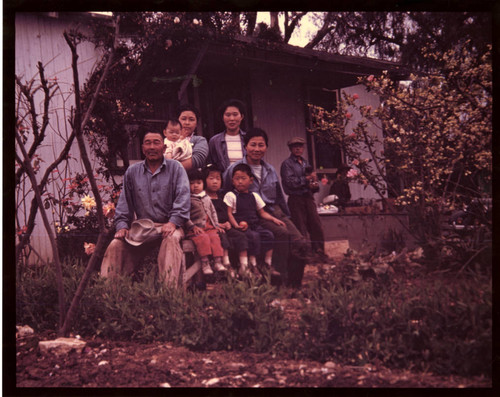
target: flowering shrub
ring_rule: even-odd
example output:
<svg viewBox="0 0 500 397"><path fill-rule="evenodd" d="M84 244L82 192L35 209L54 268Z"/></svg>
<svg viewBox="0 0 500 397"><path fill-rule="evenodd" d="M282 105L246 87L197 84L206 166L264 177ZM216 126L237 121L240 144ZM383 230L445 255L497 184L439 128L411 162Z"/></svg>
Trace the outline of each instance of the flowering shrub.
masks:
<svg viewBox="0 0 500 397"><path fill-rule="evenodd" d="M382 105L377 109L357 103L358 94L350 96L345 93L336 111L330 112L318 107L311 106L313 125L311 132L317 135L319 139L341 147L352 170L350 177L359 182L373 187L382 198L387 196L395 198L395 204L409 213L412 232L425 249L428 257L439 258L442 247L449 243L442 232L443 221L450 212L470 203L473 198L488 197L491 193L492 159L491 143L492 135L492 71L490 50L481 56L473 56L466 51L450 51L440 54L423 51L426 57L443 60L442 70L422 76L410 75L410 81L405 84L391 80L386 71L378 77L372 75L358 80L369 91L381 97ZM382 127L383 137L370 132L369 126ZM491 219L484 219L484 226L491 231ZM346 135L345 130L349 123L353 124L352 133ZM359 113L359 121L353 122L353 112Z"/></svg>
<svg viewBox="0 0 500 397"><path fill-rule="evenodd" d="M66 178L65 181L70 183L66 186L65 196L57 199L52 196L50 201L52 205L58 205L62 207L59 220L55 222L58 241L62 256L69 254L81 257L92 254L99 231L98 224L96 203L95 199L92 195L88 179L84 174L77 173L74 178ZM106 227L111 227L115 211L115 207L120 191L117 189L103 183L98 185L103 199L103 212L106 218Z"/></svg>

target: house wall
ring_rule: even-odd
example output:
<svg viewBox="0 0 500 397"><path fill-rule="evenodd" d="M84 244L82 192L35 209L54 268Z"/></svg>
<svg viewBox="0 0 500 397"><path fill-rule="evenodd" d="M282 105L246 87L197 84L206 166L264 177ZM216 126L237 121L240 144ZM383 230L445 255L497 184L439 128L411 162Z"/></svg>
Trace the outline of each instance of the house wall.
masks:
<svg viewBox="0 0 500 397"><path fill-rule="evenodd" d="M301 80L297 76L285 73L284 74L257 72L251 75L251 90L253 121L254 126L262 128L269 134L269 146L264 160L273 165L279 174L281 163L290 155L287 145L288 140L294 136L298 136L306 138L304 101L301 95Z"/></svg>
<svg viewBox="0 0 500 397"><path fill-rule="evenodd" d="M15 20L15 73L23 83L35 78L34 88L39 84L37 64L41 61L44 66L46 79L51 83L58 82L59 90L54 96L50 104L49 124L46 137L41 148L37 152L42 160L40 170L37 176L41 178L46 166L54 160L62 150L71 131L68 121L71 106L74 107L73 88L73 74L71 66L71 51L63 36L64 30L77 28L84 32L86 27L82 19L76 20L71 15L54 13L57 17L52 17L44 13L16 13ZM48 184L48 191L58 197L61 191L68 182L61 180L83 170L76 140L70 152L72 159L67 162L69 166L66 175L64 162L53 175L54 182ZM34 255L30 256L30 261L49 260L53 257L47 234L39 214L30 243L40 256ZM83 42L77 47L79 56L78 65L81 85L83 86L100 55L92 43ZM20 227L24 226L29 208L17 206L16 212ZM29 182L23 185L24 192L27 196L26 203L30 203L33 196ZM38 112L41 118L43 97L41 91L35 96ZM49 219L53 222L57 220L57 213L48 210ZM19 204L21 198L17 197L15 201Z"/></svg>

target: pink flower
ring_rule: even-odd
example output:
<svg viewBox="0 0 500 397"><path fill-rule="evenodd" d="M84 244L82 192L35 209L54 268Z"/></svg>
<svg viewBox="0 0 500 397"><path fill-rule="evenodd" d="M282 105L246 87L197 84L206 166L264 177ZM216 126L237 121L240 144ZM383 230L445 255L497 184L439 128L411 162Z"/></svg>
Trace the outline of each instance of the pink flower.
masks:
<svg viewBox="0 0 500 397"><path fill-rule="evenodd" d="M356 177L359 173L358 171L354 169L350 169L347 174L347 175L348 178L352 178Z"/></svg>
<svg viewBox="0 0 500 397"><path fill-rule="evenodd" d="M354 133L352 133L348 136L351 138L355 138L356 137L356 133L352 132Z"/></svg>
<svg viewBox="0 0 500 397"><path fill-rule="evenodd" d="M355 158L352 162L352 164L356 166L359 165L359 161L356 159Z"/></svg>
<svg viewBox="0 0 500 397"><path fill-rule="evenodd" d="M327 185L328 181L328 178L324 177L321 179L322 186L323 185Z"/></svg>
<svg viewBox="0 0 500 397"><path fill-rule="evenodd" d="M375 75L370 75L369 77L368 75L367 81L371 82L372 80L373 82L374 76Z"/></svg>
<svg viewBox="0 0 500 397"><path fill-rule="evenodd" d="M347 112L345 116L348 120L349 119L352 117L352 114L348 112Z"/></svg>
<svg viewBox="0 0 500 397"><path fill-rule="evenodd" d="M353 99L356 100L359 98L359 95L355 93L354 95L353 93Z"/></svg>
<svg viewBox="0 0 500 397"><path fill-rule="evenodd" d="M85 252L87 255L92 255L94 253L95 249L95 244L91 243L84 242L84 246Z"/></svg>

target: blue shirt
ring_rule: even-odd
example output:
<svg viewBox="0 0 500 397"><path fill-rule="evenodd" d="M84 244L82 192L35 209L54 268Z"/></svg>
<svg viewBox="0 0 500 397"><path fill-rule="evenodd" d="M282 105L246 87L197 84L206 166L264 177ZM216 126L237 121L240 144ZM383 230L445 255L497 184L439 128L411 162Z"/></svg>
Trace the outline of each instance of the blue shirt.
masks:
<svg viewBox="0 0 500 397"><path fill-rule="evenodd" d="M285 193L289 195L302 195L310 193L309 184L305 176L305 168L309 165L305 159L301 157L302 161L302 165L298 160L297 157L292 154L281 164L281 179Z"/></svg>
<svg viewBox="0 0 500 397"><path fill-rule="evenodd" d="M266 208L267 208L273 211L275 206L279 206L286 215L290 216L290 212L286 203L285 198L279 179L278 175L273 166L261 160L262 172L260 183L257 178L253 177L253 182L249 189L252 192L258 193L266 204ZM232 171L235 166L240 163L248 164L246 157L246 155L242 160L238 161L230 166L224 173L223 179L224 181L223 190L226 192L233 190L232 181Z"/></svg>
<svg viewBox="0 0 500 397"><path fill-rule="evenodd" d="M202 136L192 134L188 139L190 140L192 147L192 166L194 169L198 168L202 168L206 165L206 161L209 151L207 140Z"/></svg>
<svg viewBox="0 0 500 397"><path fill-rule="evenodd" d="M224 171L230 166L230 162L227 151L227 144L225 138L226 131L217 134L212 137L209 142L209 154L207 164L212 164L216 166L219 170ZM240 129L239 134L241 139L243 158L246 156L246 151L244 146L244 142L243 138L246 133Z"/></svg>
<svg viewBox="0 0 500 397"><path fill-rule="evenodd" d="M124 174L123 185L116 209L114 221L117 231L124 228L129 229L136 214L136 219L150 219L155 222L162 223L171 222L180 227L189 219L190 211L190 187L186 172L180 163L174 160L164 159L162 164L153 174L144 161L131 165Z"/></svg>

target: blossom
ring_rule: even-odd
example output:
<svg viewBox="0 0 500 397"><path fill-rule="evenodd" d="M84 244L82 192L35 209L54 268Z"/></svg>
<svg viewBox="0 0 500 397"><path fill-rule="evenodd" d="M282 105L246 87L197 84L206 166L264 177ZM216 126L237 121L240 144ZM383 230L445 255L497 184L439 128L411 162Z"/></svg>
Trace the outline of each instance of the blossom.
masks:
<svg viewBox="0 0 500 397"><path fill-rule="evenodd" d="M103 212L105 216L109 218L113 218L115 213L115 206L113 202L108 202L107 204L103 206Z"/></svg>
<svg viewBox="0 0 500 397"><path fill-rule="evenodd" d="M193 19L193 24L198 25L199 23L198 19Z"/></svg>
<svg viewBox="0 0 500 397"><path fill-rule="evenodd" d="M94 253L95 249L95 244L91 243L84 242L84 249L86 254L88 255L92 255Z"/></svg>
<svg viewBox="0 0 500 397"><path fill-rule="evenodd" d="M347 112L345 116L348 120L349 119L352 117L352 114L348 112Z"/></svg>
<svg viewBox="0 0 500 397"><path fill-rule="evenodd" d="M324 176L321 180L322 185L326 185L328 182L328 178Z"/></svg>
<svg viewBox="0 0 500 397"><path fill-rule="evenodd" d="M367 81L371 82L372 80L373 82L374 76L375 75L370 75L369 77L368 75Z"/></svg>
<svg viewBox="0 0 500 397"><path fill-rule="evenodd" d="M96 203L94 198L89 196L90 195L87 195L81 199L82 204L87 211L89 211L94 207L96 206Z"/></svg>
<svg viewBox="0 0 500 397"><path fill-rule="evenodd" d="M174 19L174 23L176 23L176 24L180 22L180 21L179 17L175 17Z"/></svg>
<svg viewBox="0 0 500 397"><path fill-rule="evenodd" d="M353 99L356 100L359 98L359 95L355 93L354 95L353 93Z"/></svg>
<svg viewBox="0 0 500 397"><path fill-rule="evenodd" d="M350 169L347 174L347 175L348 178L352 178L356 177L359 173L358 171L354 169Z"/></svg>
<svg viewBox="0 0 500 397"><path fill-rule="evenodd" d="M352 164L356 166L359 165L359 160L355 159L352 161Z"/></svg>

